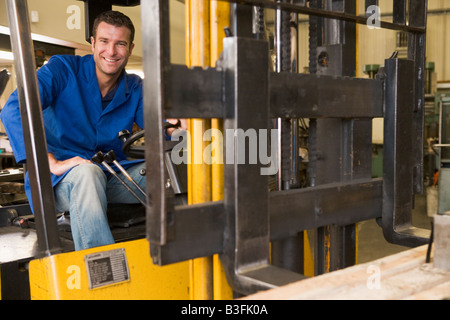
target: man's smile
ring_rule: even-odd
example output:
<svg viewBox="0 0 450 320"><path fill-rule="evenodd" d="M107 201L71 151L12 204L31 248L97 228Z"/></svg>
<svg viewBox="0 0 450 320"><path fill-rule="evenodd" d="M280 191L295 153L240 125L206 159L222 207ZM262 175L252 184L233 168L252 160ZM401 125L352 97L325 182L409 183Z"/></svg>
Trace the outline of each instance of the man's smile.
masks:
<svg viewBox="0 0 450 320"><path fill-rule="evenodd" d="M107 60L105 61L113 63L118 61L121 59L111 59L104 57L103 56L104 60Z"/></svg>

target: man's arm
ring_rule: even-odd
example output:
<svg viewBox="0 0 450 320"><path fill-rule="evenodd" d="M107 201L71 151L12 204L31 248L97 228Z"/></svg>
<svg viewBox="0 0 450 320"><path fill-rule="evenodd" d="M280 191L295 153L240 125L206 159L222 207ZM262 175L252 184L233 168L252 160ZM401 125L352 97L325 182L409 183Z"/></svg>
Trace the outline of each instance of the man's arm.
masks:
<svg viewBox="0 0 450 320"><path fill-rule="evenodd" d="M84 159L80 157L79 156L62 161L57 160L52 153L48 153L48 158L49 162L50 172L55 175L59 176L63 174L70 169L80 164L87 163L92 163L90 160Z"/></svg>
<svg viewBox="0 0 450 320"><path fill-rule="evenodd" d="M26 156L25 145L21 120L21 114L19 104L18 92L15 90L8 99L0 114L1 120L4 126L12 148L17 163L26 163ZM64 76L68 73L66 72L53 73L52 70L62 69L63 65L59 59L52 57L46 65L39 69L37 73L38 77L41 101L41 104L44 109L53 103L53 94L58 92L60 87L65 87Z"/></svg>

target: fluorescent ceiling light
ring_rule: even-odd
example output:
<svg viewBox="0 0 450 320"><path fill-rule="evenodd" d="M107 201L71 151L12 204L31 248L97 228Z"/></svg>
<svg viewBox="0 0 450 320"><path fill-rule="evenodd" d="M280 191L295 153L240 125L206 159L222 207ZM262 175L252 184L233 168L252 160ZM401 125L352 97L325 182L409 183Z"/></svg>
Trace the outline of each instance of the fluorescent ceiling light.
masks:
<svg viewBox="0 0 450 320"><path fill-rule="evenodd" d="M14 61L14 57L12 52L5 51L1 51L0 49L0 60L5 60Z"/></svg>

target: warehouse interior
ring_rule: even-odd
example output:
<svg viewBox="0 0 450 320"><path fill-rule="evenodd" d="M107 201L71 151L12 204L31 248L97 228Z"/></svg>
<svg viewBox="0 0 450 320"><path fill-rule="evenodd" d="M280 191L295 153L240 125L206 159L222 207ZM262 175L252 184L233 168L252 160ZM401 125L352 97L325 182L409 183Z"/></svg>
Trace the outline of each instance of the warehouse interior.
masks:
<svg viewBox="0 0 450 320"><path fill-rule="evenodd" d="M0 3L0 110L17 88L33 91L33 87L20 79L31 70L21 69L27 59L38 69L54 55L91 55L89 15L112 9L128 14L136 29L133 51L125 70L144 79L144 117L148 124L162 124L165 118L187 119L192 163L187 162L187 172L174 170L168 153L163 151L163 125L152 125L136 139L134 156L145 159L147 167L147 196L152 198L141 208L124 205L117 214L132 218L114 225L118 243L75 252L65 213L31 212L23 185L25 171L40 162L17 165L4 126L0 123L0 201L0 300L98 300L121 299L181 300L404 299L439 300L450 298L450 200L446 194L450 180L449 134L450 78L450 2L442 0L425 1L413 0L151 0L7 0ZM227 163L224 159L229 147L237 148L224 132L230 130L248 132L255 129L277 132L270 164ZM93 276L105 276L88 266L98 257L111 260L113 256L126 262L126 278L93 284ZM45 140L38 129L28 138L44 146L28 156L39 159L39 151L45 154ZM11 19L15 19L32 49L14 38ZM196 152L201 155L209 141L215 152L208 161L195 162ZM276 174L263 175L261 170L276 163ZM209 129L223 133L206 139L204 133ZM44 188L32 194L47 202ZM38 121L42 116L36 105L30 104Z"/></svg>

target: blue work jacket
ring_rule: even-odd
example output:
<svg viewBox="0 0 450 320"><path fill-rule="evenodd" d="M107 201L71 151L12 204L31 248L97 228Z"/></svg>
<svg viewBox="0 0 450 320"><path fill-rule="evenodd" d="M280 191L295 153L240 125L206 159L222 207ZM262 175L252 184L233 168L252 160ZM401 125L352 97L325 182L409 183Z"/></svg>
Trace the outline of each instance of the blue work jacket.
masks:
<svg viewBox="0 0 450 320"><path fill-rule="evenodd" d="M113 99L103 111L93 55L82 56L62 56L54 56L37 72L39 85L48 152L53 153L57 160L64 160L78 156L89 160L98 151L107 152L113 149L118 161L123 164L125 168L138 161L128 161L122 151L122 142L117 138L119 131L126 130L132 131L133 122L143 129L143 113L142 79L135 75L129 75L124 71L119 79L118 87ZM1 113L0 117L10 141L15 158L18 163L26 163L26 157L17 90L11 94ZM31 194L28 175L25 176L25 191L31 205ZM53 188L70 170L61 176L51 175Z"/></svg>

